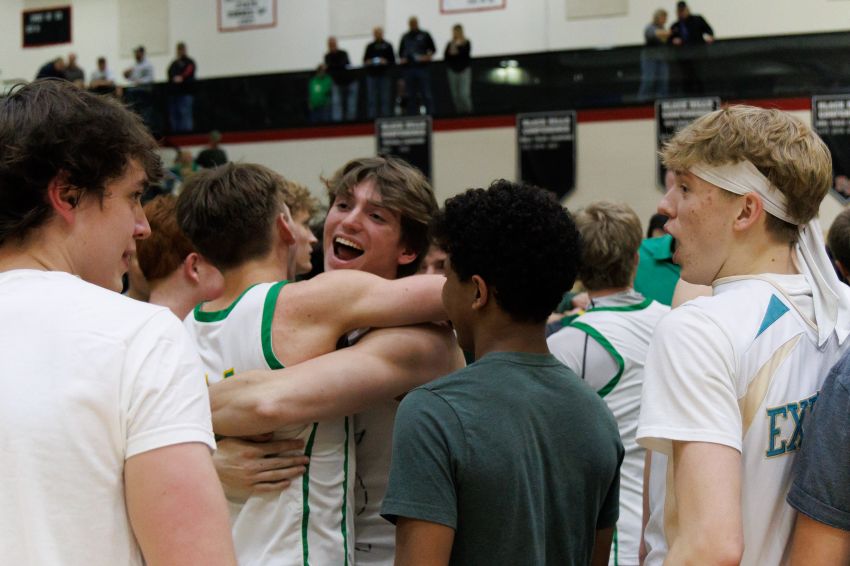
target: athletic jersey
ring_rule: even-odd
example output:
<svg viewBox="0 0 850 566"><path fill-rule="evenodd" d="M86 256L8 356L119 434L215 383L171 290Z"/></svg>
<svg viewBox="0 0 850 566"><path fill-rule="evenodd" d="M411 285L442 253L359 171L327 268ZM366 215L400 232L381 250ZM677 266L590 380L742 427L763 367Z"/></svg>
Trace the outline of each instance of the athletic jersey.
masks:
<svg viewBox="0 0 850 566"><path fill-rule="evenodd" d="M643 475L645 452L635 441L643 380L644 365L652 334L661 318L671 310L667 307L630 290L593 300L595 306L571 322L570 326L549 337L547 341L552 354L591 385L605 401L616 419L625 451L625 455L621 468L619 514L609 561L611 565L637 565L639 561L639 549L642 521ZM594 352L594 345L609 364L600 360L592 364L587 363ZM610 369L610 359L615 363L614 369Z"/></svg>
<svg viewBox="0 0 850 566"><path fill-rule="evenodd" d="M275 439L301 438L305 443L304 454L310 457L310 463L301 481L278 493L254 494L244 501L231 502L231 523L239 565L341 565L353 563L353 511L350 483L354 473L353 444L349 417L311 424L286 427L275 432ZM250 287L226 309L215 312L203 312L198 305L184 322L198 345L208 381L213 383L247 370L258 369L279 369L283 367L275 355L272 344L272 323L279 293L287 281L276 283L264 283Z"/></svg>
<svg viewBox="0 0 850 566"><path fill-rule="evenodd" d="M782 564L786 559L786 548L793 524L794 510L784 502L791 481L791 470L802 441L802 421L816 401L822 381L848 344L840 347L834 334L822 347L818 348L811 288L803 275L763 275L720 279L714 283L714 296L698 298L673 311L658 326L647 361L642 410L639 421L637 441L647 448L670 455L673 440L707 442L729 446L742 453L742 512L744 551L742 565ZM663 520L651 522L662 527L668 545L672 547L679 528L675 519L674 476L670 459L666 476Z"/></svg>

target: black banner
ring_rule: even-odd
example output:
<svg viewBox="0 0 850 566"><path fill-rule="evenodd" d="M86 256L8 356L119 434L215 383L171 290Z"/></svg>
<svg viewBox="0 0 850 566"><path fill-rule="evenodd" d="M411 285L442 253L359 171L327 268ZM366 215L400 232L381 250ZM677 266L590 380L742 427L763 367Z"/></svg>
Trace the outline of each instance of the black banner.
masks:
<svg viewBox="0 0 850 566"><path fill-rule="evenodd" d="M552 112L527 113L517 115L518 177L523 182L538 186L554 192L561 200L575 188L576 172L576 111L557 111Z"/></svg>
<svg viewBox="0 0 850 566"><path fill-rule="evenodd" d="M696 97L688 98L657 100L655 106L657 151L660 151L664 144L675 135L675 133L698 117L720 108L720 99L716 97ZM666 170L657 156L657 186L665 192L665 180Z"/></svg>
<svg viewBox="0 0 850 566"><path fill-rule="evenodd" d="M812 97L812 122L814 129L820 136L828 147L832 157L832 188L830 192L841 202L846 205L850 199L850 95L821 95Z"/></svg>
<svg viewBox="0 0 850 566"><path fill-rule="evenodd" d="M71 6L65 6L43 9L22 11L22 35L24 48L69 43L71 42Z"/></svg>
<svg viewBox="0 0 850 566"><path fill-rule="evenodd" d="M411 117L380 118L375 121L375 129L378 154L389 155L403 159L420 170L430 180L432 176L432 124L430 116L409 116Z"/></svg>

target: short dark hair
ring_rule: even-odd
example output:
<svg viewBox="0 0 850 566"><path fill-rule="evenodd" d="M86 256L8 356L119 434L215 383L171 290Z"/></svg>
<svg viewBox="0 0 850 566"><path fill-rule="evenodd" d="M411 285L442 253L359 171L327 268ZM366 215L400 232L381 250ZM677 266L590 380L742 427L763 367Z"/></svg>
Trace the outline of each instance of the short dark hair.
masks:
<svg viewBox="0 0 850 566"><path fill-rule="evenodd" d="M647 233L647 238L651 238L653 233L657 229L663 230L664 226L669 219L665 214L656 213L651 216L648 226Z"/></svg>
<svg viewBox="0 0 850 566"><path fill-rule="evenodd" d="M850 269L850 209L844 209L834 220L829 229L827 237L827 245L834 259L840 262L845 269Z"/></svg>
<svg viewBox="0 0 850 566"><path fill-rule="evenodd" d="M176 209L176 198L172 195L163 195L155 198L143 207L151 229L151 235L147 238L137 242L137 257L139 266L146 280L152 282L167 277L177 270L189 254L195 251L191 243L178 225Z"/></svg>
<svg viewBox="0 0 850 566"><path fill-rule="evenodd" d="M688 7L686 2L681 0L677 2L676 6L677 10L681 10L686 8Z"/></svg>
<svg viewBox="0 0 850 566"><path fill-rule="evenodd" d="M123 175L131 159L137 160L145 172L149 183L157 182L162 174L156 143L139 117L113 98L90 93L64 80L42 79L16 89L0 102L0 246L12 240L22 241L49 218L52 210L46 196L49 183L60 174L67 176L67 182L82 191L102 198L107 184Z"/></svg>
<svg viewBox="0 0 850 566"><path fill-rule="evenodd" d="M186 182L177 202L177 217L180 226L197 250L221 271L237 267L247 261L261 257L269 252L272 246L271 231L276 217L285 207L287 182L282 176L262 165L229 163L215 168L199 171Z"/></svg>
<svg viewBox="0 0 850 566"><path fill-rule="evenodd" d="M373 181L376 189L381 196L383 206L401 214L401 240L416 252L416 258L412 263L398 266L397 275L401 277L417 273L421 262L429 247L428 224L438 207L433 191L426 177L417 169L403 160L388 156L352 159L329 179L323 179L329 193L329 209L338 195L350 195L354 187L365 181Z"/></svg>
<svg viewBox="0 0 850 566"><path fill-rule="evenodd" d="M552 193L537 187L497 179L488 189L471 189L446 201L445 207L432 220L432 233L435 243L447 252L451 267L461 281L467 281L474 275L481 276L491 289L498 305L516 321L543 323L575 281L580 261L580 245L578 232L571 216L558 202Z"/></svg>

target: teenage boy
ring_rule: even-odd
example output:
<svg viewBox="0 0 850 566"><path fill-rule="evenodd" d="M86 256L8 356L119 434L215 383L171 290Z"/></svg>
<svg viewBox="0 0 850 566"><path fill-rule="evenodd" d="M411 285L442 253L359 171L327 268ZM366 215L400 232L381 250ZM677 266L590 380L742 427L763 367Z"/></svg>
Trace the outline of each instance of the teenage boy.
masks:
<svg viewBox="0 0 850 566"><path fill-rule="evenodd" d="M633 287L642 237L640 220L632 209L624 203L597 201L576 213L575 221L582 241L581 263L578 276L589 295L590 303L586 311L564 328L548 338L547 343L553 355L588 383L608 405L617 421L625 452L621 470L620 509L610 563L625 566L637 566L639 562L639 548L642 526L642 502L645 450L637 445L635 440L646 357L651 337L658 322L671 309L636 292Z"/></svg>
<svg viewBox="0 0 850 566"><path fill-rule="evenodd" d="M613 416L596 393L549 353L544 334L546 319L574 281L580 257L578 234L570 216L547 191L502 180L485 189L473 189L449 200L433 222L435 240L448 254L447 278L442 298L463 350L475 352L475 364L413 390L403 399L396 418L390 481L381 514L397 524L396 565L607 563L613 529L618 514L619 468L624 453Z"/></svg>
<svg viewBox="0 0 850 566"><path fill-rule="evenodd" d="M794 462L802 442L801 425L817 398L823 380L846 347L850 324L847 291L838 281L824 247L821 231L815 216L830 185L831 165L828 149L809 127L784 112L744 106L731 106L700 118L679 132L662 151L664 165L677 172L677 183L662 200L658 211L670 217L664 228L678 241L674 258L688 283L713 286L713 296L695 299L673 310L657 327L648 355L642 405L637 436L640 444L669 456L665 502L648 522L663 531L664 545L651 549L646 564L781 564L787 559L788 540L796 513L785 502Z"/></svg>
<svg viewBox="0 0 850 566"><path fill-rule="evenodd" d="M138 117L110 98L94 95L63 81L39 81L18 89L0 102L0 315L5 322L0 332L4 370L0 376L0 448L4 456L0 488L0 554L8 564L112 565L117 564L235 564L225 502L209 454L215 446L210 424L209 403L197 354L177 319L168 311L118 295L137 241L151 232L140 203L146 184L159 178L161 167L156 144Z"/></svg>
<svg viewBox="0 0 850 566"><path fill-rule="evenodd" d="M247 373L211 386L214 426L219 433L234 435L259 434L276 428L358 413L354 416L354 435L357 440L357 475L354 487L357 512L355 519L356 563L392 566L395 552L395 527L379 515L389 472L393 423L398 404L397 397L417 386L463 366L463 360L450 330L434 326L376 329L361 335L351 346L282 371ZM419 170L400 160L391 157L358 158L347 163L326 181L331 205L323 228L325 271L356 270L371 273L387 279L401 278L416 273L428 247L428 223L437 207L431 186ZM269 461L265 447L231 438L221 442L219 472L225 470L232 484L264 490L269 484L248 471ZM287 475L285 469L273 473Z"/></svg>
<svg viewBox="0 0 850 566"><path fill-rule="evenodd" d="M299 259L315 240L306 226L295 227L286 203L292 185L266 168L257 165L229 164L197 174L186 186L178 199L178 217L182 227L199 251L221 270L224 277L224 292L220 298L197 306L185 322L199 347L209 382L216 382L248 369L281 369L334 350L339 338L356 328L422 322L443 317L439 297L442 277L424 276L398 283L363 273L326 273L304 282L287 284L287 279L294 277ZM234 543L241 564L261 564L298 561L306 556L317 564L335 564L353 560L353 489L353 436L350 418L342 416L274 428L276 440L302 439L305 453L292 461L303 475L301 488L277 493L231 494Z"/></svg>

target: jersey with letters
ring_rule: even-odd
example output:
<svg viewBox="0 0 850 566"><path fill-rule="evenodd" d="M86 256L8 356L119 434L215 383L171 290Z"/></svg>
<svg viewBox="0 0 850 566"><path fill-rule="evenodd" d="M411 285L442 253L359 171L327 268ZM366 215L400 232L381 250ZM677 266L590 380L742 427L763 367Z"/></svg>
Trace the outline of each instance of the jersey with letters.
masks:
<svg viewBox="0 0 850 566"><path fill-rule="evenodd" d="M695 299L672 311L658 326L647 361L642 407L637 437L642 446L670 455L673 440L716 443L741 452L744 552L741 565L784 564L795 511L784 501L790 485L792 467L803 440L801 424L817 400L821 383L848 345L839 345L835 334L820 347L814 322L811 288L803 275L766 275L722 278L714 283L714 296ZM662 519L649 522L662 527L668 547L674 544L678 531L675 513L673 459L668 462Z"/></svg>
<svg viewBox="0 0 850 566"><path fill-rule="evenodd" d="M630 290L594 300L595 306L571 322L570 326L549 337L548 342L552 354L589 383L604 400L616 419L625 451L625 455L621 468L619 514L609 564L614 565L637 565L639 561L639 550L642 521L643 474L645 450L636 444L635 436L641 399L645 359L655 327L670 308ZM614 370L608 370L610 365L594 364L586 367L588 349L593 354L597 350L615 362ZM603 368L603 375L590 368ZM588 339L593 342L585 344Z"/></svg>
<svg viewBox="0 0 850 566"><path fill-rule="evenodd" d="M305 443L304 454L311 458L306 474L280 493L254 494L244 501L230 501L232 530L238 560L241 566L278 565L345 565L353 563L353 508L351 483L354 474L353 431L348 417L311 424L287 427L275 432L275 439L301 438ZM214 312L203 311L200 304L185 320L185 325L197 344L209 383L213 383L247 370L258 369L279 369L283 367L275 355L272 345L272 322L280 291L287 282L257 284L249 288L226 309Z"/></svg>

